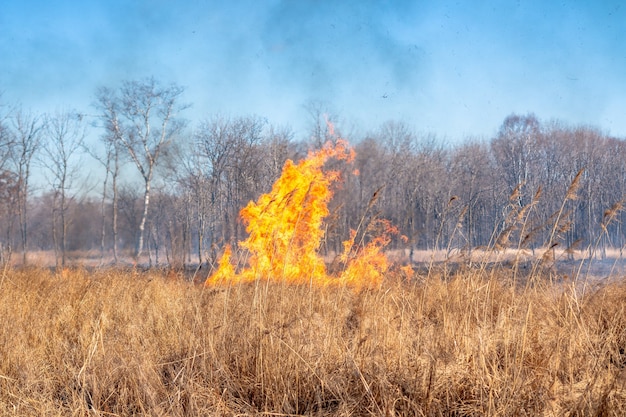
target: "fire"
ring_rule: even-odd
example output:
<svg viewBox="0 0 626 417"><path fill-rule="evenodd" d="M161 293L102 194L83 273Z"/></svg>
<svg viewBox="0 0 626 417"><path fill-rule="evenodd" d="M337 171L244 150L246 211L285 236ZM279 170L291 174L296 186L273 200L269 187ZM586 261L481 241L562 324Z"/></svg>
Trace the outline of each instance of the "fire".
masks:
<svg viewBox="0 0 626 417"><path fill-rule="evenodd" d="M249 237L239 245L246 250L248 255L246 266L237 271L231 262L231 247L226 247L216 272L206 281L207 286L241 282L251 282L259 279L298 284L311 284L321 286L334 284L347 285L356 288L370 287L379 285L388 266L388 261L382 250L389 242L389 236L397 230L384 220L374 221L370 228L377 229L377 235L364 245L356 242L357 232L353 231L349 240L344 243L344 253L340 255L340 260L344 266L343 271L334 276L327 275L325 262L318 252L324 234L323 221L329 214L328 203L332 197L331 185L340 179L340 172L323 169L325 163L330 159L352 162L355 154L346 141L340 139L334 144L328 143L320 150L309 153L307 157L296 164L289 159L285 164L280 177L274 184L271 192L263 195L255 202L251 202L240 212Z"/></svg>

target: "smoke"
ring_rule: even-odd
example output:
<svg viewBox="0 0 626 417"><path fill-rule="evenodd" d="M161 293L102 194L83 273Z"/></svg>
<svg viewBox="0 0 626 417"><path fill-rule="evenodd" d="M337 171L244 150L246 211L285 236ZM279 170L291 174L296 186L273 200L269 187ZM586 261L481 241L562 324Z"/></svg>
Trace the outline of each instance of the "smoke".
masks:
<svg viewBox="0 0 626 417"><path fill-rule="evenodd" d="M394 35L394 29L405 7L387 7L385 2L366 2L352 3L346 2L282 1L272 9L263 27L261 38L263 47L273 65L271 76L272 83L282 83L299 92L303 97L342 102L344 106L359 103L361 107L367 107L382 98L388 98L401 91L417 88L422 64L422 51L418 45L404 42Z"/></svg>
<svg viewBox="0 0 626 417"><path fill-rule="evenodd" d="M187 100L195 105L188 118L199 119L215 113L238 114L258 113L279 124L306 125L306 115L301 106L311 100L329 101L342 117L369 130L389 119L405 119L426 130L445 135L484 134L494 130L508 113L534 111L544 119L564 118L571 123L608 124L614 134L624 134L626 128L618 110L624 106L623 80L626 57L622 47L626 39L622 29L626 11L619 1L551 3L539 2L431 2L368 0L358 2L342 1L289 0L214 2L191 1L175 5L163 0L88 2L25 0L6 4L0 17L3 35L0 39L0 90L5 92L4 99L48 111L56 106L88 107L98 86L116 86L123 80L150 77L187 86Z"/></svg>

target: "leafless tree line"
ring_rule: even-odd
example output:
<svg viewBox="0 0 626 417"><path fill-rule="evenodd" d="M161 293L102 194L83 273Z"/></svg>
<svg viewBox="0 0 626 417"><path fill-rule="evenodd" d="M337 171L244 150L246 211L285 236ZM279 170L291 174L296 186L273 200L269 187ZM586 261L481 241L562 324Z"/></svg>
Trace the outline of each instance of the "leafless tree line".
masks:
<svg viewBox="0 0 626 417"><path fill-rule="evenodd" d="M16 107L0 107L0 253L5 261L18 253L22 264L30 263L29 255L36 251L54 251L57 268L65 266L71 256L91 256L106 263L130 259L155 265L213 264L225 244L235 245L247 235L238 213L248 202L269 191L287 159L305 158L307 151L333 138L320 105L308 106L312 126L306 138L295 138L291 128L274 126L260 116L209 116L193 126L184 119L183 88L148 79L124 82L116 88L102 87L96 93L91 114L69 111L38 115ZM391 246L412 249L472 249L480 247L523 246L531 249L543 246L622 248L625 242L621 204L626 192L626 140L609 136L594 127L566 125L557 121L542 122L532 114L510 115L504 120L494 138L468 139L459 144L448 144L430 135L419 134L404 122L388 121L372 132L348 137L357 152L354 163L334 162L331 168L342 171L343 182L336 187L321 251L338 251L351 230L378 217L388 219L400 229ZM88 165L99 166L97 180L85 181ZM88 135L100 137L97 146L84 142ZM35 190L31 188L36 171L41 177Z"/></svg>

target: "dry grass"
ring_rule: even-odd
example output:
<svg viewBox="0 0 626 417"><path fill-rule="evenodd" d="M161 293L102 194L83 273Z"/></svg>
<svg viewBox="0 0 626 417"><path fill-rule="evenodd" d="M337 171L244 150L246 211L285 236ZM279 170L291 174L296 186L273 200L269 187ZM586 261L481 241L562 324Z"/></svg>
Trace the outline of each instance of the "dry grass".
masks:
<svg viewBox="0 0 626 417"><path fill-rule="evenodd" d="M0 279L0 416L75 416L322 415L345 416L380 415L504 415L626 415L626 283L612 281L580 295L573 286L541 283L524 288L510 285L506 272L462 271L451 277L417 278L410 284L389 279L380 290L354 293L346 289L322 289L267 283L241 285L230 288L211 289L156 275L111 270L92 273L81 271L58 275L38 269L6 272Z"/></svg>

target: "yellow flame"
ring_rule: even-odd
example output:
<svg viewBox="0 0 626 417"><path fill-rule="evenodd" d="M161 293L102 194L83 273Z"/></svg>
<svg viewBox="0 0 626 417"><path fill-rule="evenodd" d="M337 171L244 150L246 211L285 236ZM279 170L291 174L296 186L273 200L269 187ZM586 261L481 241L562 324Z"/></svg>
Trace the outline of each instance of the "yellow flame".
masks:
<svg viewBox="0 0 626 417"><path fill-rule="evenodd" d="M355 243L356 232L352 232L350 239L344 243L344 252L340 257L345 267L338 277L328 276L323 258L317 253L324 234L323 222L329 211L327 206L332 196L331 185L339 179L339 173L335 171L324 171L323 166L330 158L352 162L356 154L343 139L333 144L328 143L320 150L308 154L307 158L295 164L289 159L285 164L280 177L274 184L271 192L262 195L257 202L250 202L240 213L249 235L240 245L248 254L247 265L239 271L235 270L230 260L232 255L230 247L226 247L216 272L206 281L207 285L254 281L258 279L269 280L298 284L312 284L321 286L332 284L348 285L358 289L379 285L388 266L387 258L382 252L383 247L389 243L389 234L397 231L387 222L379 220L384 230L363 247Z"/></svg>

